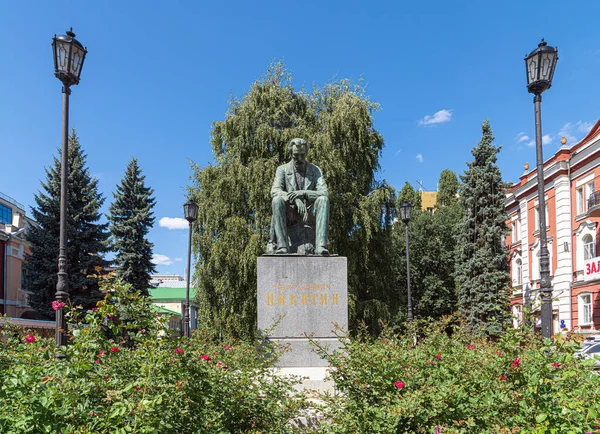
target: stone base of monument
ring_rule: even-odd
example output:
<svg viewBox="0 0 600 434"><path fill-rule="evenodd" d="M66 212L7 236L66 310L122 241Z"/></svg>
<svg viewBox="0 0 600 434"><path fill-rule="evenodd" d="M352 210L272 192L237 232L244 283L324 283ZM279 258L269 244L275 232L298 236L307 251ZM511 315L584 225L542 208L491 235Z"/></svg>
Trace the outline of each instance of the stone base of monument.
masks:
<svg viewBox="0 0 600 434"><path fill-rule="evenodd" d="M336 330L348 330L347 258L338 256L323 257L321 256L273 255L259 257L257 273L258 333L265 338L265 344L280 344L288 348L277 360L276 365L282 372L304 372L309 375L298 374L307 377L305 387L320 390L329 387L324 383L325 374L328 363L316 353L308 338L333 351L342 345L337 338Z"/></svg>

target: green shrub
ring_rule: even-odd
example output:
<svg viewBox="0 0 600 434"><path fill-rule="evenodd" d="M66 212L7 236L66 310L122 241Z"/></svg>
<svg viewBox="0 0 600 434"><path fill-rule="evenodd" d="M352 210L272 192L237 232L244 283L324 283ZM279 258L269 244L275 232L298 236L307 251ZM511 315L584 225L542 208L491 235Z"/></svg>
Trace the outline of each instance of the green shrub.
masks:
<svg viewBox="0 0 600 434"><path fill-rule="evenodd" d="M600 378L590 365L575 358L572 353L580 347L574 336L558 337L553 345L526 328L507 330L499 341L474 340L466 328L453 324L451 318L443 321L414 323L414 328L400 336L388 328L376 339L363 330L356 339L346 341L345 351L327 357L333 368L332 376L340 393L329 401L325 410L331 423L322 427L322 432L333 433L580 433L593 432L600 423Z"/></svg>
<svg viewBox="0 0 600 434"><path fill-rule="evenodd" d="M149 299L132 292L129 286L117 281L102 280L102 287L109 292L95 309L83 312L72 306L65 307L67 317L72 324L68 346L57 349L53 340L32 336L20 336L9 326L2 329L4 345L0 345L0 433L204 433L285 432L287 421L306 403L293 389L295 381L274 375L268 370L272 360L253 345L241 342L213 342L198 330L191 339L168 339L165 325L151 309ZM57 360L57 354L65 357Z"/></svg>

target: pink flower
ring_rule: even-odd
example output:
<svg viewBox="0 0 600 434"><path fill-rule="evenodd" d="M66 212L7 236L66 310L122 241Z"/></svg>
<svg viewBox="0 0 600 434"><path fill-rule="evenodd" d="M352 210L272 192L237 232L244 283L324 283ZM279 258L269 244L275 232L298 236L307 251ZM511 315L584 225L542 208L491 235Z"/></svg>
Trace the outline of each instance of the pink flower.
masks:
<svg viewBox="0 0 600 434"><path fill-rule="evenodd" d="M65 303L63 302L53 301L52 304L52 309L56 311L57 311L64 307L65 305Z"/></svg>
<svg viewBox="0 0 600 434"><path fill-rule="evenodd" d="M105 377L105 380L108 380L109 378L109 377L107 374Z"/></svg>
<svg viewBox="0 0 600 434"><path fill-rule="evenodd" d="M398 381L394 382L394 384L398 389L402 389L405 385L405 383L401 381Z"/></svg>
<svg viewBox="0 0 600 434"><path fill-rule="evenodd" d="M201 357L201 359L208 361L212 360L211 359L207 354L203 354Z"/></svg>
<svg viewBox="0 0 600 434"><path fill-rule="evenodd" d="M554 362L552 366L555 368L559 368L557 367L561 366L561 364L556 362Z"/></svg>
<svg viewBox="0 0 600 434"><path fill-rule="evenodd" d="M96 364L100 364L100 360L98 359L96 359L95 362Z"/></svg>
<svg viewBox="0 0 600 434"><path fill-rule="evenodd" d="M441 354L438 353L435 357L435 358L439 360L440 358L441 360Z"/></svg>
<svg viewBox="0 0 600 434"><path fill-rule="evenodd" d="M134 388L135 390L139 390L139 386L137 385L135 385Z"/></svg>
<svg viewBox="0 0 600 434"><path fill-rule="evenodd" d="M114 320L115 318L115 316L111 314L108 314L107 317L109 320Z"/></svg>
<svg viewBox="0 0 600 434"><path fill-rule="evenodd" d="M35 336L31 334L29 334L25 339L25 340L27 343L31 343L35 342Z"/></svg>
<svg viewBox="0 0 600 434"><path fill-rule="evenodd" d="M96 412L92 411L93 412L90 412L89 416L92 417L98 417L98 414Z"/></svg>
<svg viewBox="0 0 600 434"><path fill-rule="evenodd" d="M116 353L120 350L119 349L116 345L114 348L113 346L110 350L111 353Z"/></svg>
<svg viewBox="0 0 600 434"><path fill-rule="evenodd" d="M226 345L222 347L226 350L230 350L231 348L231 346L227 345Z"/></svg>
<svg viewBox="0 0 600 434"><path fill-rule="evenodd" d="M97 312L98 310L97 306L96 308L95 306L93 309L92 307L92 312Z"/></svg>
<svg viewBox="0 0 600 434"><path fill-rule="evenodd" d="M105 351L101 349L99 352L99 357L102 357L105 353Z"/></svg>
<svg viewBox="0 0 600 434"><path fill-rule="evenodd" d="M516 358L513 362L511 366L511 367L516 368L518 368L520 363L520 358Z"/></svg>
<svg viewBox="0 0 600 434"><path fill-rule="evenodd" d="M467 347L467 349L472 350L476 349L476 345L474 344L468 344Z"/></svg>
<svg viewBox="0 0 600 434"><path fill-rule="evenodd" d="M227 367L223 362L219 361L218 363L217 361L217 367L220 367L225 370L227 369Z"/></svg>
<svg viewBox="0 0 600 434"><path fill-rule="evenodd" d="M499 350L497 353L497 357L498 355L500 357L502 354Z"/></svg>
<svg viewBox="0 0 600 434"><path fill-rule="evenodd" d="M180 348L177 348L174 350L175 354L184 354L184 350Z"/></svg>
<svg viewBox="0 0 600 434"><path fill-rule="evenodd" d="M501 375L500 378L501 381L506 381L507 379L508 378L504 375Z"/></svg>

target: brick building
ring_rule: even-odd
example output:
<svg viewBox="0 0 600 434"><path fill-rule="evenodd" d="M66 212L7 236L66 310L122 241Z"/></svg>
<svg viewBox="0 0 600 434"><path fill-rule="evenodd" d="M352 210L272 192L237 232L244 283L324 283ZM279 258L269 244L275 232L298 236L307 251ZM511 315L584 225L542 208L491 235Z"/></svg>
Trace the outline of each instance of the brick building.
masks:
<svg viewBox="0 0 600 434"><path fill-rule="evenodd" d="M561 329L576 330L587 334L600 328L600 256L599 242L600 202L600 182L600 119L582 140L570 147L566 147L566 139L558 151L544 162L544 183L545 187L547 235L553 296L553 328L555 333ZM509 189L506 207L509 218L510 234L507 238L507 245L510 251L511 278L513 294L511 304L515 324L523 320L523 309L528 306L539 318L539 258L540 254L537 183L536 167L530 170L527 164L520 180Z"/></svg>

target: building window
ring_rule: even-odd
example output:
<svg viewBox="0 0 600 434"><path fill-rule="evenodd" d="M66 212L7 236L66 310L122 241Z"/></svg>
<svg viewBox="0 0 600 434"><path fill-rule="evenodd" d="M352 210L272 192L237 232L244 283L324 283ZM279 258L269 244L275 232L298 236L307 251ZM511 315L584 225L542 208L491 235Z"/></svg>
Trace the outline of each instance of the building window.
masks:
<svg viewBox="0 0 600 434"><path fill-rule="evenodd" d="M517 328L523 323L523 306L520 304L516 304L514 305L513 306L513 325L516 329Z"/></svg>
<svg viewBox="0 0 600 434"><path fill-rule="evenodd" d="M520 221L521 220L517 219L512 222L512 242L518 242L520 239Z"/></svg>
<svg viewBox="0 0 600 434"><path fill-rule="evenodd" d="M590 234L586 234L582 239L583 246L584 250L584 260L586 260L591 259L595 257L595 243L593 238Z"/></svg>
<svg viewBox="0 0 600 434"><path fill-rule="evenodd" d="M579 325L588 325L592 324L593 319L592 312L592 295L589 293L579 294L578 306L579 304Z"/></svg>
<svg viewBox="0 0 600 434"><path fill-rule="evenodd" d="M0 224L11 225L12 225L12 209L1 204L0 205Z"/></svg>
<svg viewBox="0 0 600 434"><path fill-rule="evenodd" d="M577 188L576 193L576 198L577 204L576 202L577 210L577 215L583 214L585 211L585 204L584 189L582 185L581 187Z"/></svg>
<svg viewBox="0 0 600 434"><path fill-rule="evenodd" d="M515 277L516 285L522 285L522 263L521 259L517 259L515 262L515 271L516 275Z"/></svg>

